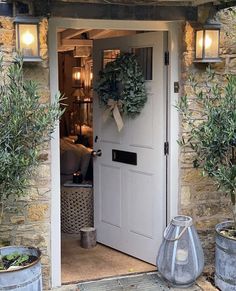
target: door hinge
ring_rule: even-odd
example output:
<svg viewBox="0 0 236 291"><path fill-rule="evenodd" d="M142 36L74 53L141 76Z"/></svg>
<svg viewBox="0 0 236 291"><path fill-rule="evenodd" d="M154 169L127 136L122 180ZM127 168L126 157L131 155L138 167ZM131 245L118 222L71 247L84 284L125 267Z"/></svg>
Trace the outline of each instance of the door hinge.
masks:
<svg viewBox="0 0 236 291"><path fill-rule="evenodd" d="M168 155L169 153L169 142L165 142L164 145L164 155Z"/></svg>
<svg viewBox="0 0 236 291"><path fill-rule="evenodd" d="M167 50L164 55L164 61L165 65L169 65L169 53Z"/></svg>

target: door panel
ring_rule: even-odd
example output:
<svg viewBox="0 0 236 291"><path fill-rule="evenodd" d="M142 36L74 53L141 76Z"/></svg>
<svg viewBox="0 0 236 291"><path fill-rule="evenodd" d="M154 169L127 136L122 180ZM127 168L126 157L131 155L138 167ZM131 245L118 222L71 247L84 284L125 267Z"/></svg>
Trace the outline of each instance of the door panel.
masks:
<svg viewBox="0 0 236 291"><path fill-rule="evenodd" d="M121 227L121 182L120 184L121 178L121 171L119 167L117 167L106 165L101 165L100 171L101 175L101 207L100 211L101 215L101 222L106 223L113 225L117 227ZM109 177L109 179L106 178ZM116 185L116 187L113 186Z"/></svg>
<svg viewBox="0 0 236 291"><path fill-rule="evenodd" d="M102 149L102 156L94 159L94 188L95 210L95 226L97 230L97 241L148 262L155 264L157 252L162 239L162 234L165 227L166 209L166 200L165 177L166 173L163 147L166 135L166 113L165 86L165 67L163 63L164 55L164 32L153 32L149 33L142 33L132 36L98 40L94 41L94 73L95 79L102 67L103 62L102 58L104 49L119 49L123 52L130 52L133 48L152 47L152 71L152 80L145 81L148 94L148 100L140 115L134 119L124 117L124 128L119 133L112 117L104 123L102 119L104 109L99 104L98 96L94 95L94 136L98 136L97 142L93 144L95 150ZM131 165L112 161L112 149L133 152L137 153L137 165Z"/></svg>
<svg viewBox="0 0 236 291"><path fill-rule="evenodd" d="M130 211L128 218L128 226L131 232L144 236L148 238L153 238L153 230L152 211L151 211L154 201L152 193L153 183L153 174L129 170L129 179L128 194L129 198L128 205L132 205L132 214ZM143 199L143 193L145 193L145 199Z"/></svg>

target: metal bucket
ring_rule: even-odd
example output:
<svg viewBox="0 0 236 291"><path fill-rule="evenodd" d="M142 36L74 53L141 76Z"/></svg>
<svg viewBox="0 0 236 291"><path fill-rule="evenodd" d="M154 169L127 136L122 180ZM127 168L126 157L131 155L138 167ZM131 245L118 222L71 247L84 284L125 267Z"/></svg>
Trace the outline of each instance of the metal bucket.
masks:
<svg viewBox="0 0 236 291"><path fill-rule="evenodd" d="M38 249L34 248L17 246L11 246L7 247L0 248L0 256L4 256L14 252L19 252L17 253L36 256L38 259L32 263L17 270L5 271L0 271L0 290L6 290L29 291L42 291L42 284L41 263L40 261L41 257L41 253Z"/></svg>
<svg viewBox="0 0 236 291"><path fill-rule="evenodd" d="M220 232L223 228L232 227L232 221L228 221L216 225L216 238L215 261L215 284L220 290L225 291L236 291L236 240L225 237Z"/></svg>

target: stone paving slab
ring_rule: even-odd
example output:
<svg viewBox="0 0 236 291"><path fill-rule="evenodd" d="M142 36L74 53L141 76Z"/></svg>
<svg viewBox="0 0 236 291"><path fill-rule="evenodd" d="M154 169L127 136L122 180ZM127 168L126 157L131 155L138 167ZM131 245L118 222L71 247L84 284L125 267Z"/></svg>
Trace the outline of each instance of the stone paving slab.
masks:
<svg viewBox="0 0 236 291"><path fill-rule="evenodd" d="M151 273L146 273L134 275L124 276L119 277L115 278L111 278L94 281L81 283L70 285L65 285L59 288L53 289L59 291L137 291L181 291L185 290L186 291L213 291L218 290L209 283L204 277L200 277L197 281L196 284L191 287L183 289L184 288L174 288L169 286L167 282L163 280L158 272L153 272Z"/></svg>
<svg viewBox="0 0 236 291"><path fill-rule="evenodd" d="M121 277L113 279L108 280L104 280L93 282L82 283L78 285L80 291L136 291L134 290L141 291L158 291L156 290L163 291L182 290L182 289L170 287L160 276L157 272L152 273L147 273L130 276ZM201 291L201 287L195 286L184 290L193 291Z"/></svg>

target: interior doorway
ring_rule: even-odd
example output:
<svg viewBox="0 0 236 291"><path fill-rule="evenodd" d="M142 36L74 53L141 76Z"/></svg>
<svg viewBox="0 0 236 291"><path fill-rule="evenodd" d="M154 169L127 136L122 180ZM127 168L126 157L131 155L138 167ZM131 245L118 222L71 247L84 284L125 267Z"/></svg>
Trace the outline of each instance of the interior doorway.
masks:
<svg viewBox="0 0 236 291"><path fill-rule="evenodd" d="M138 31L168 31L169 33L168 42L170 46L170 57L172 65L169 68L169 79L168 83L174 80L178 80L178 44L181 26L176 23L157 22L147 21L123 21L89 20L79 20L55 18L51 18L49 24L49 37L50 83L52 98L58 90L58 69L57 46L58 40L57 36L63 26L68 30L72 27L78 29L85 27L92 29L127 30L127 26L129 30ZM60 268L61 264L61 249L60 244L61 240L60 229L60 199L58 199L58 195L60 187L59 176L59 150L58 146L59 142L58 136L59 130L54 135L55 137L52 141L52 197L52 201L51 216L52 220L51 227L51 232L52 282L52 287L60 286L61 282L61 272ZM169 105L169 138L171 149L169 156L169 172L170 178L168 184L167 217L171 217L177 213L177 201L176 188L178 188L178 165L177 145L175 144L178 134L178 128L177 115L173 107ZM169 92L170 100L169 104L173 104L179 95Z"/></svg>

